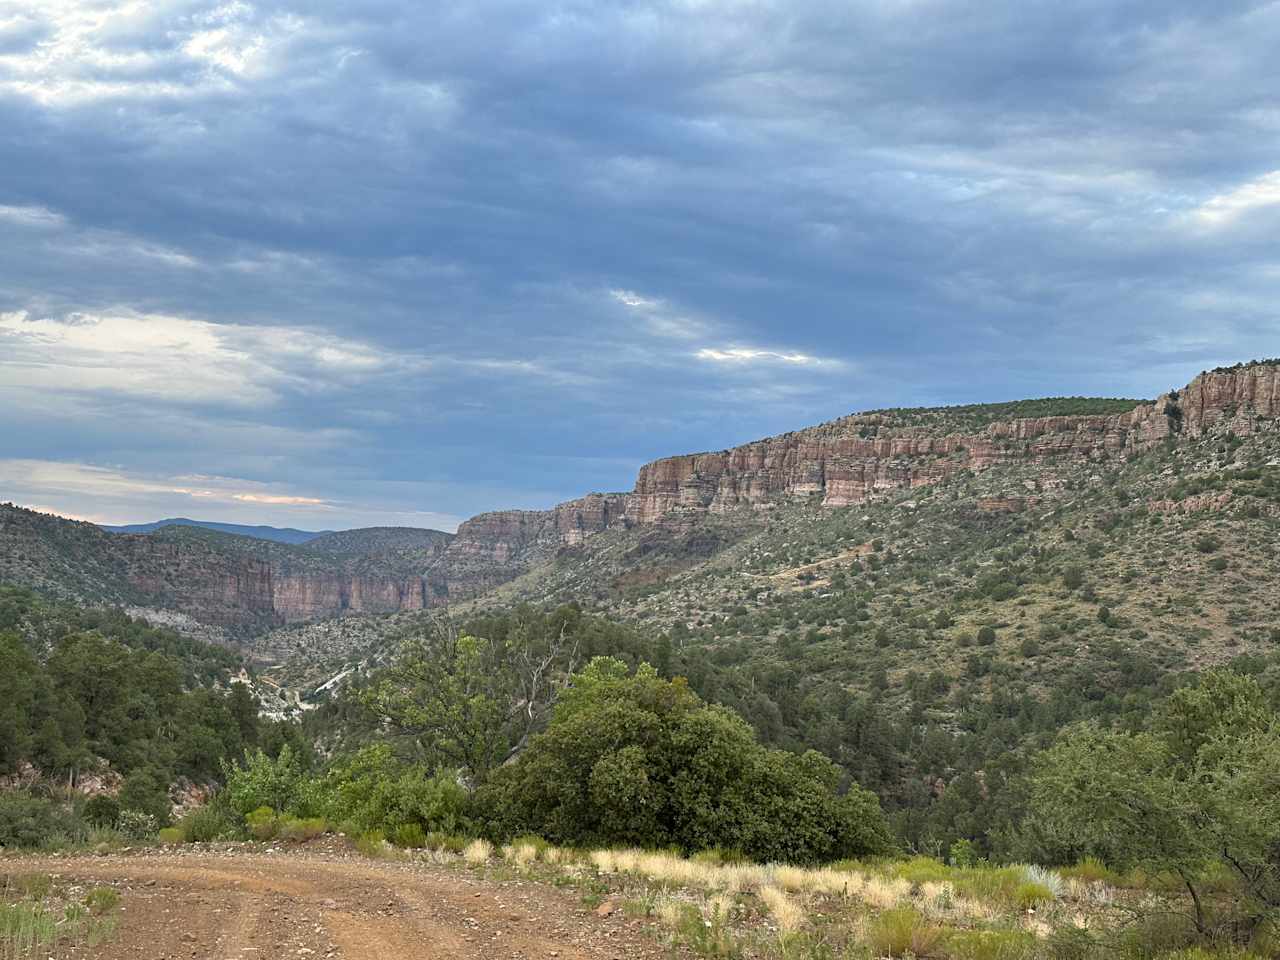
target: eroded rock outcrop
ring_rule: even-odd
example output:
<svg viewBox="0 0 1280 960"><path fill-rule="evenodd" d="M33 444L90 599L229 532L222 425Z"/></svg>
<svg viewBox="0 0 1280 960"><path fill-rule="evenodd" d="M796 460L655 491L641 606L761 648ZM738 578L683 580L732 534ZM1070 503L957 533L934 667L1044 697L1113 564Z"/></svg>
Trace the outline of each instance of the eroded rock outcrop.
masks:
<svg viewBox="0 0 1280 960"><path fill-rule="evenodd" d="M1004 463L1070 457L1095 459L1136 454L1179 434L1197 435L1225 421L1238 433L1247 434L1261 421L1280 417L1280 366L1267 362L1201 374L1184 389L1119 415L1054 416L995 422L972 434L931 435L926 427L906 428L894 435L882 435L878 415L858 415L724 451L666 458L643 466L626 506L626 521L647 524L672 511L684 509L724 512L744 507L765 508L784 501L815 499L830 507L852 505L885 492L932 484L959 470L980 470Z"/></svg>
<svg viewBox="0 0 1280 960"><path fill-rule="evenodd" d="M1118 415L1054 416L997 421L970 432L947 433L926 423L903 426L887 413L860 414L727 450L665 458L643 466L629 493L595 493L543 511L510 510L481 514L461 524L456 535L410 536L392 529L331 535L328 552L184 530L148 535L109 534L97 527L0 506L0 577L42 588L69 582L80 595L179 610L206 622L243 630L354 613L386 613L432 607L478 596L610 529L652 525L655 533L692 530L700 515L770 507L795 500L844 507L895 491L933 484L960 470L982 470L1011 462L1050 463L1061 458L1102 459L1136 454L1173 438L1229 429L1241 435L1273 427L1280 414L1280 363L1266 362L1204 373L1183 389ZM983 510L1014 509L1012 501L984 505Z"/></svg>

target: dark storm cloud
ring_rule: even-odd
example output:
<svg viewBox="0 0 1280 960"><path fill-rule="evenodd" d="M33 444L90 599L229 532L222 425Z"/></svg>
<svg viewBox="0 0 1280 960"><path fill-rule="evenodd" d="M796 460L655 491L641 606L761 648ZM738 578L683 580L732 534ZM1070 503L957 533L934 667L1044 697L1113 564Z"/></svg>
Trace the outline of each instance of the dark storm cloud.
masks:
<svg viewBox="0 0 1280 960"><path fill-rule="evenodd" d="M626 487L637 462L659 454L721 446L869 406L967 401L1066 392L1153 394L1210 365L1276 352L1280 202L1280 7L1273 3L984 2L686 3L277 4L56 4L0 22L0 313L1 438L16 463L0 480L24 493L66 482L65 509L92 514L95 472L57 480L31 464L85 464L119 473L114 489L193 489L172 476L221 476L206 505L242 519L306 516L326 525L427 510L456 518L486 507L542 505L589 489ZM320 503L236 500L235 479L247 490Z"/></svg>

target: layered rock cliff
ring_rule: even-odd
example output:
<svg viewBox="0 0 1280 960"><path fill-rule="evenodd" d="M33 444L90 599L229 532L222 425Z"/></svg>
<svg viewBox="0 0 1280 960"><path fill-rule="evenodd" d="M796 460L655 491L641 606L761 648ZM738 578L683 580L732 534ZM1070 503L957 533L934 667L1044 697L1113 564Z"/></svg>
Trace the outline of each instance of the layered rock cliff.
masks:
<svg viewBox="0 0 1280 960"><path fill-rule="evenodd" d="M794 500L843 507L895 491L935 483L960 470L983 470L1011 462L1047 462L1059 458L1103 459L1133 455L1179 437L1229 429L1240 435L1274 427L1280 414L1280 362L1266 362L1203 373L1184 388L1118 414L1035 417L988 421L979 430L940 430L942 410L909 421L895 411L860 414L723 451L670 457L643 466L630 493L591 494L544 511L502 511L478 515L459 526L456 536L378 529L332 535L327 549L279 545L178 527L150 535L107 534L101 528L0 506L0 579L86 596L177 609L208 622L244 630L349 614L417 610L476 597L608 530L659 524L664 529L687 529L702 514L765 509Z"/></svg>
<svg viewBox="0 0 1280 960"><path fill-rule="evenodd" d="M1116 415L1038 417L991 423L978 433L934 435L924 426L885 435L878 414L856 415L819 426L724 451L667 458L642 467L633 492L626 497L625 521L646 524L674 510L730 511L744 507L764 508L783 501L816 499L826 506L848 506L889 491L934 483L959 470L979 470L1014 461L1043 461L1057 457L1096 458L1133 455L1180 434L1195 436L1225 421L1240 434L1280 415L1280 365L1264 363L1201 374L1184 389Z"/></svg>

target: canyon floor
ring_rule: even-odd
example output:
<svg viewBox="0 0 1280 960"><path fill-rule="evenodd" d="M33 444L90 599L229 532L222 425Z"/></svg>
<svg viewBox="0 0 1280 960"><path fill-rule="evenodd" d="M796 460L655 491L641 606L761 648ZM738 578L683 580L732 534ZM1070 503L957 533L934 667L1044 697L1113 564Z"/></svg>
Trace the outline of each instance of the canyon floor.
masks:
<svg viewBox="0 0 1280 960"><path fill-rule="evenodd" d="M105 944L62 952L59 956L123 960L271 960L284 957L347 960L438 958L460 960L604 960L669 956L668 952L635 921L626 920L620 911L585 907L579 892L522 880L485 877L460 869L422 863L365 860L331 847L303 851L249 852L249 848L74 857L21 857L0 859L0 875L45 873L61 880L110 885L121 894L118 929Z"/></svg>

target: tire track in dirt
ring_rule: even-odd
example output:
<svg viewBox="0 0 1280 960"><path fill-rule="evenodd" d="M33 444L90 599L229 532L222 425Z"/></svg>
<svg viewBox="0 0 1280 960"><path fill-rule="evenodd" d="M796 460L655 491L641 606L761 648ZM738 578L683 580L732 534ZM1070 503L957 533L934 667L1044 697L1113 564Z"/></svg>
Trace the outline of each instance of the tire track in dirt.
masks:
<svg viewBox="0 0 1280 960"><path fill-rule="evenodd" d="M490 960L610 960L666 956L665 952L643 932L585 913L572 895L528 880L501 882L484 880L469 872L421 864L356 860L338 856L185 849L181 851L126 856L0 859L0 873L46 872L89 882L109 882L124 892L120 931L113 941L88 953L99 960L255 960L282 957L321 960Z"/></svg>

